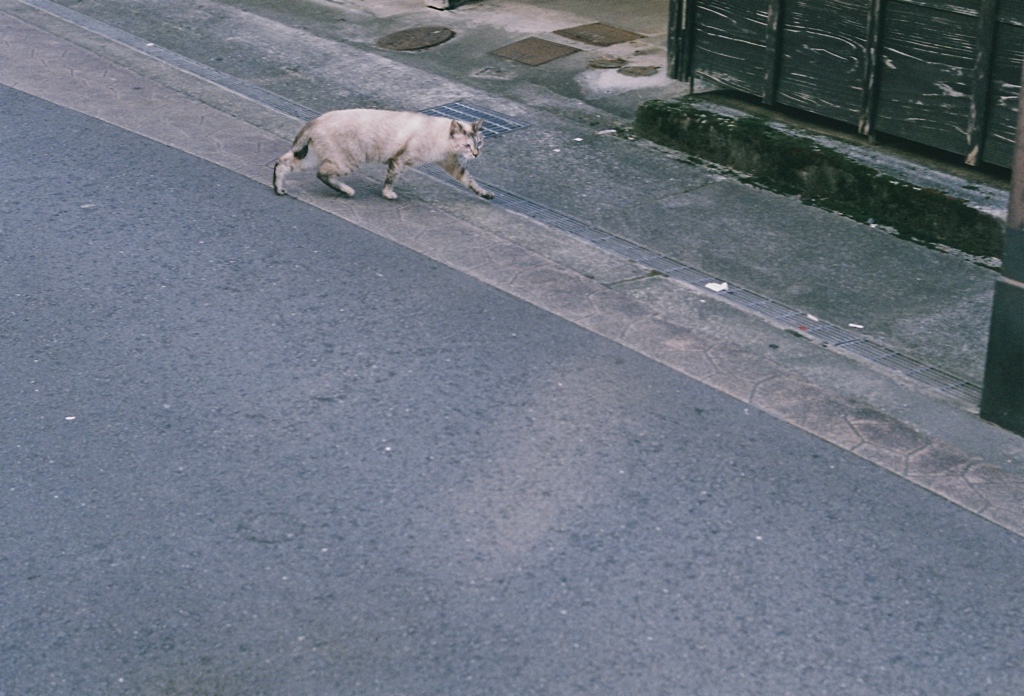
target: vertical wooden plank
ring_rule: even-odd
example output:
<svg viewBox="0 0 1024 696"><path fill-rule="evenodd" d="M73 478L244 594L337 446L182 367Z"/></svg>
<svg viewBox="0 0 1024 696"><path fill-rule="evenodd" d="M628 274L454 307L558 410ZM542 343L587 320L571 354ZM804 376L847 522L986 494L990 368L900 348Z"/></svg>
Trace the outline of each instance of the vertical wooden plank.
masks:
<svg viewBox="0 0 1024 696"><path fill-rule="evenodd" d="M669 76L678 80L693 79L693 49L696 38L696 29L694 25L695 7L697 0L671 0L669 10L668 43L668 64Z"/></svg>
<svg viewBox="0 0 1024 696"><path fill-rule="evenodd" d="M868 136L873 135L874 119L877 103L880 70L882 23L885 0L871 0L867 25L867 37L863 59L864 70L861 113L858 123L858 131L861 135Z"/></svg>
<svg viewBox="0 0 1024 696"><path fill-rule="evenodd" d="M697 46L698 36L697 10L698 0L683 0L683 9L682 14L683 30L686 40L684 59L685 75L691 80L691 91L693 86L693 80L696 73L696 67L694 58Z"/></svg>
<svg viewBox="0 0 1024 696"><path fill-rule="evenodd" d="M780 27L780 52L774 102L794 107L840 121L856 125L861 114L863 98L864 61L869 11L871 0L786 0Z"/></svg>
<svg viewBox="0 0 1024 696"><path fill-rule="evenodd" d="M682 16L683 28L686 38L686 49L684 54L686 74L689 80L690 94L694 93L694 82L697 71L694 57L696 53L699 27L697 21L697 6L698 0L683 0L683 12Z"/></svg>
<svg viewBox="0 0 1024 696"><path fill-rule="evenodd" d="M987 111L991 79L992 61L997 24L998 0L982 0L979 10L978 23L977 51L973 74L973 81L967 135L968 152L965 158L966 165L976 166L980 160L987 127Z"/></svg>
<svg viewBox="0 0 1024 696"><path fill-rule="evenodd" d="M1021 65L1024 60L1024 0L1002 0L999 4L995 40L992 59L985 133L981 161L1009 168L1014 158L1016 126L1018 118L1018 97L1020 90Z"/></svg>
<svg viewBox="0 0 1024 696"><path fill-rule="evenodd" d="M981 0L960 0L953 10L951 0L887 0L882 28L880 73L873 130L915 141L965 156L968 152L965 132L970 113L972 83L971 74L976 61L977 27Z"/></svg>
<svg viewBox="0 0 1024 696"><path fill-rule="evenodd" d="M761 95L764 83L764 43L766 31L767 0L700 0L694 3L696 16L693 25L696 29L697 39L691 46L693 57L693 70L695 74L727 88L734 89L752 95Z"/></svg>
<svg viewBox="0 0 1024 696"><path fill-rule="evenodd" d="M781 51L780 45L782 34L780 30L783 7L783 0L768 0L767 17L765 33L765 62L764 81L762 89L762 99L765 104L773 104L775 100L775 95L778 78L778 69Z"/></svg>

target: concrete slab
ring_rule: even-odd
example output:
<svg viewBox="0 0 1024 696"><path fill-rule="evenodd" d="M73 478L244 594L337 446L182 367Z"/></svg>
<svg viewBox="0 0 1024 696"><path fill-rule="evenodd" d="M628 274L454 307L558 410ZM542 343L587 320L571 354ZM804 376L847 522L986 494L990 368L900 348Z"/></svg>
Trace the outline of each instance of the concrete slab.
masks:
<svg viewBox="0 0 1024 696"><path fill-rule="evenodd" d="M596 46L606 47L643 38L643 35L599 22L595 22L568 28L556 30L554 33L564 37Z"/></svg>
<svg viewBox="0 0 1024 696"><path fill-rule="evenodd" d="M492 55L511 60L528 66L537 66L568 55L578 52L579 49L534 37L529 37L491 51Z"/></svg>

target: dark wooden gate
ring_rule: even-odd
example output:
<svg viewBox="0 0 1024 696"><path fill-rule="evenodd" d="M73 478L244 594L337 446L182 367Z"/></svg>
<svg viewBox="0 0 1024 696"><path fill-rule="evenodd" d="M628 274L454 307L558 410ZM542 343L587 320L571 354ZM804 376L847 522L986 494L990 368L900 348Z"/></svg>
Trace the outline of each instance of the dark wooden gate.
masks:
<svg viewBox="0 0 1024 696"><path fill-rule="evenodd" d="M765 103L787 105L858 126L861 134L886 133L962 155L969 164L988 162L1007 167L1011 165L1024 40L1024 0L671 0L669 36L670 74L677 79L703 78L725 87L761 97Z"/></svg>

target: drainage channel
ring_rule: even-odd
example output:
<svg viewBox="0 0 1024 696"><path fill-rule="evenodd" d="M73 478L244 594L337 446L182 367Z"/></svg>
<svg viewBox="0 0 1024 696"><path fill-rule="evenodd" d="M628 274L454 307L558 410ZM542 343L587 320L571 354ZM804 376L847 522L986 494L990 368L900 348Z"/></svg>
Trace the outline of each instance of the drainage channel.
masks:
<svg viewBox="0 0 1024 696"><path fill-rule="evenodd" d="M829 348L870 362L971 407L977 406L981 399L981 387L953 374L934 367L866 338L855 331L813 318L807 313L743 288L735 287L716 277L623 238L603 231L581 220L552 210L487 183L480 183L495 194L493 202L507 209L579 237L633 262L705 292L712 292L707 286L727 287L714 293L716 297L787 330L815 340ZM431 165L420 170L433 179L461 189L441 168Z"/></svg>
<svg viewBox="0 0 1024 696"><path fill-rule="evenodd" d="M974 408L981 402L981 387L952 374L900 353L848 329L815 319L803 312L748 290L730 285L714 294L721 299L782 328L811 338L836 351L860 358ZM588 223L482 181L481 185L495 193L494 204L580 238L647 268L704 291L709 284L726 286L722 280L623 238L601 230ZM304 120L313 119L318 113L286 98L176 53L49 0L19 0L24 3L240 94L277 111ZM483 119L485 137L498 137L528 125L497 113L460 102L425 109L423 113L469 121ZM466 190L435 164L419 169L431 178L462 190Z"/></svg>

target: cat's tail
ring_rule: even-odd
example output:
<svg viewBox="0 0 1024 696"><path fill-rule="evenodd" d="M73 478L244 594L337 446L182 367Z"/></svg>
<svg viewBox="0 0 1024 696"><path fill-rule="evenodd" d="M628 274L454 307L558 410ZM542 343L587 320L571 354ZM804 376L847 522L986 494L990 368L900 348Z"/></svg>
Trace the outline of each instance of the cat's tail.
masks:
<svg viewBox="0 0 1024 696"><path fill-rule="evenodd" d="M309 144L311 139L310 130L310 124L306 124L299 132L293 142L290 153L295 159L300 160L304 159L307 155L309 150Z"/></svg>
<svg viewBox="0 0 1024 696"><path fill-rule="evenodd" d="M277 159L274 169L273 185L275 192L279 195L285 194L284 181L287 174L296 169L304 168L302 160L306 158L309 152L311 138L310 129L311 124L307 124L299 132L293 142L291 149L286 153Z"/></svg>

